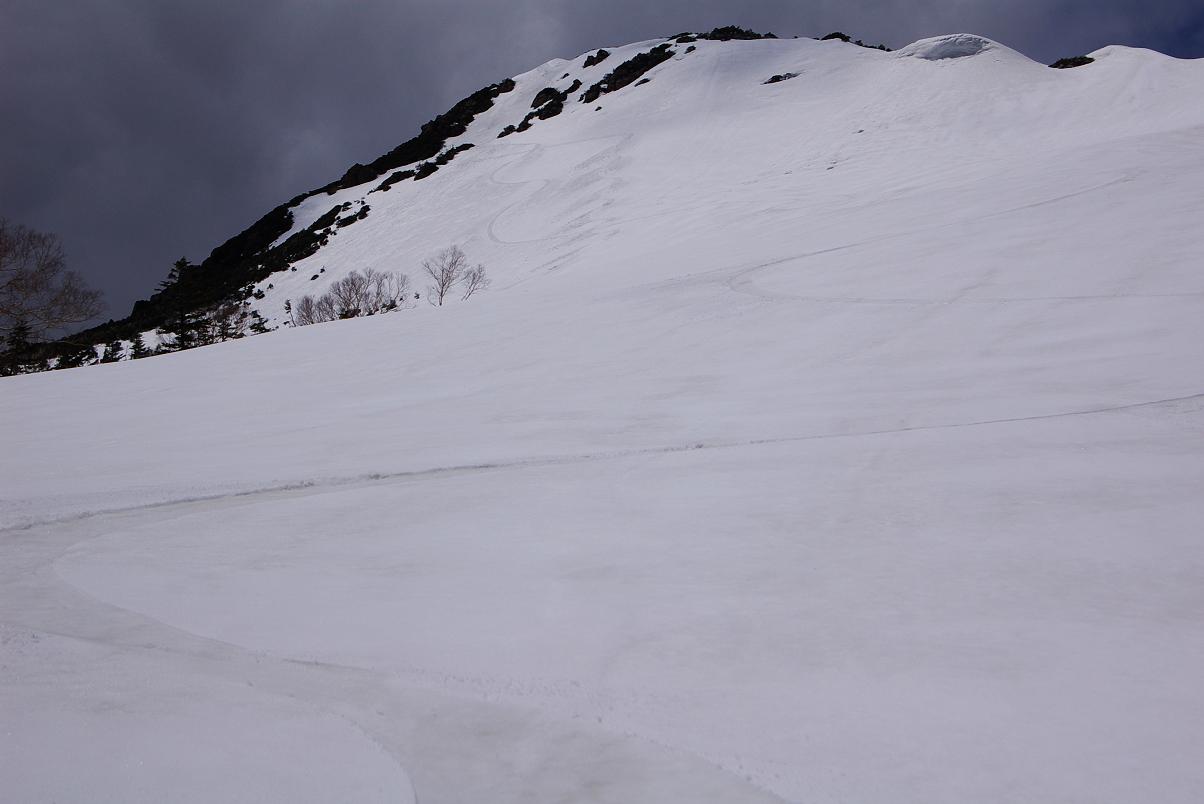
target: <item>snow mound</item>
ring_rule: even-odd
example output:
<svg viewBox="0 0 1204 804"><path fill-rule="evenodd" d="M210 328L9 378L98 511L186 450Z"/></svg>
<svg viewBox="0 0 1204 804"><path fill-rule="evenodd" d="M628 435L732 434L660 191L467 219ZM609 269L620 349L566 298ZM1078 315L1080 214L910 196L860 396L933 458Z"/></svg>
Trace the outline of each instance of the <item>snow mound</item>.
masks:
<svg viewBox="0 0 1204 804"><path fill-rule="evenodd" d="M898 50L898 56L917 58L932 61L968 57L1002 47L997 43L980 36L969 34L952 34L920 40Z"/></svg>
<svg viewBox="0 0 1204 804"><path fill-rule="evenodd" d="M1189 62L1204 63L1204 59L1184 59L1169 55L1152 49L1122 45L1107 45L1085 55L1098 61L1107 58L1125 58L1137 60L1154 61L1166 63L1178 63Z"/></svg>

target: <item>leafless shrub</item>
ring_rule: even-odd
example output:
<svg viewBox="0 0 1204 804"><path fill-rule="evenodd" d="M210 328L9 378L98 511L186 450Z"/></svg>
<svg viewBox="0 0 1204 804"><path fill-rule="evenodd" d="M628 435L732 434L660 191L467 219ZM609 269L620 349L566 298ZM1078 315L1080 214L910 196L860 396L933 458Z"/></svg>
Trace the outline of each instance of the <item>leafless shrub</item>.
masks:
<svg viewBox="0 0 1204 804"><path fill-rule="evenodd" d="M458 246L453 245L444 249L433 257L423 262L423 269L433 284L428 287L428 300L432 305L441 306L449 292L461 279L467 266L467 259L464 253Z"/></svg>
<svg viewBox="0 0 1204 804"><path fill-rule="evenodd" d="M405 274L400 274L392 272L377 272L369 269L365 272L369 282L369 306L373 312L383 312L395 309L403 304L409 295L410 287L409 277Z"/></svg>
<svg viewBox="0 0 1204 804"><path fill-rule="evenodd" d="M478 264L476 267L469 269L464 272L462 281L463 289L462 300L466 300L478 291L486 289L492 282L487 275L485 265Z"/></svg>
<svg viewBox="0 0 1204 804"><path fill-rule="evenodd" d="M0 334L6 335L22 323L34 337L41 337L50 332L85 322L99 314L103 308L100 292L89 288L77 274L67 269L62 249L57 236L41 233L0 217Z"/></svg>
<svg viewBox="0 0 1204 804"><path fill-rule="evenodd" d="M355 317L368 312L370 280L364 275L356 271L352 271L332 284L327 294L331 298L336 317L342 319Z"/></svg>
<svg viewBox="0 0 1204 804"><path fill-rule="evenodd" d="M412 292L410 280L407 274L367 269L351 272L332 283L328 291L316 297L307 295L285 305L292 326L303 326L339 319L372 315L397 309L406 305L408 300L418 298L418 294ZM454 244L423 262L423 269L432 284L428 289L428 302L440 307L455 287L462 286L462 300L491 285L483 264L469 269L465 253Z"/></svg>
<svg viewBox="0 0 1204 804"><path fill-rule="evenodd" d="M317 316L316 306L316 301L314 297L310 295L306 295L298 299L292 307L291 322L293 326L305 326L318 323L322 320Z"/></svg>
<svg viewBox="0 0 1204 804"><path fill-rule="evenodd" d="M314 305L315 323L326 322L338 319L338 311L333 297L328 293L320 296L316 299Z"/></svg>
<svg viewBox="0 0 1204 804"><path fill-rule="evenodd" d="M290 306L290 320L293 326L304 326L339 319L371 315L396 309L401 306L409 295L410 282L408 275L367 269L362 273L355 270L335 281L327 292L317 297L306 295Z"/></svg>

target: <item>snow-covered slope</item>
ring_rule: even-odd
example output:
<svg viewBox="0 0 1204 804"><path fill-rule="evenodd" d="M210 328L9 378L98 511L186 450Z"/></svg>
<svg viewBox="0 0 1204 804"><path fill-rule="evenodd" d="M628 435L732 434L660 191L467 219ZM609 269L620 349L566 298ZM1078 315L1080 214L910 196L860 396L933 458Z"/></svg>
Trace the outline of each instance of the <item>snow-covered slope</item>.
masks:
<svg viewBox="0 0 1204 804"><path fill-rule="evenodd" d="M223 800L324 799L328 789L432 801L1200 801L1204 782L1193 748L1204 741L1204 543L1204 286L1200 188L1204 186L1204 64L1127 48L1103 48L1088 67L1052 71L997 43L965 34L922 41L894 53L803 39L681 43L637 83L584 103L576 99L617 65L661 42L615 48L602 64L555 60L523 75L447 147L474 144L431 176L310 196L293 211L294 232L343 202L371 208L311 257L261 283L265 316L356 268L406 271L451 242L491 269L494 286L464 302L273 333L169 356L0 380L2 520L0 774L23 800L163 799L166 788L212 800L200 786L219 776ZM499 139L526 115L538 90L581 82L560 113ZM326 773L312 761L323 738L337 761Z"/></svg>
<svg viewBox="0 0 1204 804"><path fill-rule="evenodd" d="M570 61L556 59L523 75L444 150L470 143L475 147L424 180L407 179L380 193L381 178L336 193L311 195L294 210L294 226L278 242L310 225L335 206L370 207L366 219L334 233L325 249L259 285L268 294L261 311L280 322L284 300L320 291L354 267L416 272L421 258L451 243L459 243L507 288L554 271L570 275L579 287L628 287L633 282L679 276L682 264L698 265L697 251L713 254L708 238L722 240L726 252L710 257L717 265L793 249L830 220L865 229L866 219L848 214L870 203L901 202L900 193L914 192L924 203L908 203L903 214L923 214L940 223L955 224L959 188L968 187L1006 208L1018 163L1088 161L1097 173L1108 166L1089 149L1140 135L1181 132L1204 122L1199 64L1126 48L1106 48L1088 69L1050 70L995 42L965 34L925 40L891 54L834 41L774 40L673 44L673 57L644 74L647 84L631 85L586 104L578 98L620 63L659 44L651 41L614 49L602 63L584 68L589 53ZM580 82L557 117L534 121L530 129L498 139L499 132L523 120L540 89L566 90ZM663 249L676 259L638 259ZM765 85L770 76L789 73L797 78Z"/></svg>

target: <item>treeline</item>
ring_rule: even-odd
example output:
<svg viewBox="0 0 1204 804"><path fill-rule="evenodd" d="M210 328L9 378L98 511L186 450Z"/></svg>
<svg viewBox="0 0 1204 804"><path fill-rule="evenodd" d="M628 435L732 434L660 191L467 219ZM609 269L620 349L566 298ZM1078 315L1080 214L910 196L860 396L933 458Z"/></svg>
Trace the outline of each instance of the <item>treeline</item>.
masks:
<svg viewBox="0 0 1204 804"><path fill-rule="evenodd" d="M153 345L147 344L142 333L136 333L132 339L114 339L102 345L61 339L51 344L40 343L31 339L28 327L17 327L9 332L0 355L0 375L10 375L115 362L184 350L271 331L258 311L251 309L249 301L224 303L205 310L180 311L171 333L158 334Z"/></svg>
<svg viewBox="0 0 1204 804"><path fill-rule="evenodd" d="M229 300L200 309L179 303L165 327L150 330L151 344L141 332L127 339L116 338L102 344L60 339L51 343L37 342L35 331L19 321L6 331L0 352L0 376L130 360L184 350L271 331L269 324L252 305L252 299L264 299L265 292L244 288L244 300ZM408 274L370 269L354 270L333 282L324 293L284 301L285 325L302 326L336 320L387 313L411 307L422 299L422 293L414 290ZM454 244L422 262L422 275L429 281L425 289L427 301L435 307L456 296L465 301L491 284L484 265L471 266L463 250ZM169 297L180 282L197 268L185 259L178 260L158 289Z"/></svg>
<svg viewBox="0 0 1204 804"><path fill-rule="evenodd" d="M327 292L318 296L307 295L302 297L294 304L290 300L285 302L285 311L292 326L303 326L330 321L390 312L404 305L410 296L410 280L406 274L366 269L363 273L354 270L342 278L335 281Z"/></svg>

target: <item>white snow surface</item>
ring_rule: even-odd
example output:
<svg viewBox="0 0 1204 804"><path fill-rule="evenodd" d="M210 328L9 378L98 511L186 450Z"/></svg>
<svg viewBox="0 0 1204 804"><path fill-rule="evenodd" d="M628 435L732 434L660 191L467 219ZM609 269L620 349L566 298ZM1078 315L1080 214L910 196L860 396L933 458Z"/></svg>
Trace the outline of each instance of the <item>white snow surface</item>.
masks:
<svg viewBox="0 0 1204 804"><path fill-rule="evenodd" d="M978 55L987 51L1002 49L999 44L983 37L969 34L955 34L920 40L897 51L900 57L911 57L934 61ZM1025 58L1015 52L1008 50L1014 57Z"/></svg>
<svg viewBox="0 0 1204 804"><path fill-rule="evenodd" d="M596 68L558 59L528 73L457 141L476 144L430 178L369 194L375 183L304 202L299 227L337 203L365 199L372 211L313 257L264 283L266 316L356 267L408 271L451 242L490 268L494 287L466 301L265 335L163 357L0 380L0 798L13 801L878 802L882 803L1204 801L1204 278L1204 64L1122 47L1103 48L1089 67L1052 71L982 37L955 34L889 53L812 40L700 42L630 86L499 140L544 85L590 84L651 42L618 49Z"/></svg>

